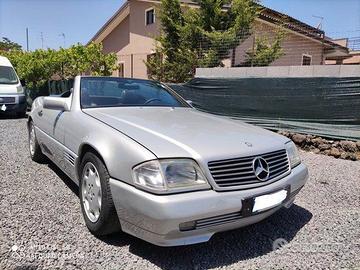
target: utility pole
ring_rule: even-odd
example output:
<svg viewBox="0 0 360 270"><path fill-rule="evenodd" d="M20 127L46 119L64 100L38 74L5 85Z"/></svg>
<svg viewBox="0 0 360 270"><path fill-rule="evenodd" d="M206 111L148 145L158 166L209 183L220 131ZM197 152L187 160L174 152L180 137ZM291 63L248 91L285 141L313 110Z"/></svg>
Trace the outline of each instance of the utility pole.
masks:
<svg viewBox="0 0 360 270"><path fill-rule="evenodd" d="M66 39L65 35L66 34L62 33L58 36L62 36L63 38L63 47L64 49L66 45L66 41L65 43Z"/></svg>
<svg viewBox="0 0 360 270"><path fill-rule="evenodd" d="M26 43L27 51L29 51L29 32L27 27L26 29Z"/></svg>
<svg viewBox="0 0 360 270"><path fill-rule="evenodd" d="M44 41L43 36L43 32L41 32L40 35L41 35L41 39L42 49L44 48Z"/></svg>

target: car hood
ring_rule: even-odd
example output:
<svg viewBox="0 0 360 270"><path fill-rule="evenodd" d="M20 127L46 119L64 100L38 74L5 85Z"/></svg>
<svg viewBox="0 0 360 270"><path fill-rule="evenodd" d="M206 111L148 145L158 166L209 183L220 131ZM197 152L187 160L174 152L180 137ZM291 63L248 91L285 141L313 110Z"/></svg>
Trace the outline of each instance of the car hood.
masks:
<svg viewBox="0 0 360 270"><path fill-rule="evenodd" d="M269 131L232 119L201 112L195 109L189 108L139 107L124 107L120 108L101 108L83 109L85 113L103 122L135 140L152 152L159 158L184 157L200 158L205 161L261 154L275 150L284 149L284 145L289 139Z"/></svg>
<svg viewBox="0 0 360 270"><path fill-rule="evenodd" d="M0 94L17 94L17 86L19 85L15 84L2 84L0 81Z"/></svg>

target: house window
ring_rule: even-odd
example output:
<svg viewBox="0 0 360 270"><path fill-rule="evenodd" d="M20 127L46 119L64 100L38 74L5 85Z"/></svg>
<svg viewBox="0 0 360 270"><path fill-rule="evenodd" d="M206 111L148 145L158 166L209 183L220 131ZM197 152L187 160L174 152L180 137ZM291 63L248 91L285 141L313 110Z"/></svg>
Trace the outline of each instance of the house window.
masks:
<svg viewBox="0 0 360 270"><path fill-rule="evenodd" d="M153 24L155 21L155 12L154 8L150 8L145 11L145 24L148 25Z"/></svg>
<svg viewBox="0 0 360 270"><path fill-rule="evenodd" d="M124 62L120 62L118 66L118 77L124 78Z"/></svg>
<svg viewBox="0 0 360 270"><path fill-rule="evenodd" d="M305 66L310 66L312 62L312 56L307 54L303 54L302 57L302 65Z"/></svg>

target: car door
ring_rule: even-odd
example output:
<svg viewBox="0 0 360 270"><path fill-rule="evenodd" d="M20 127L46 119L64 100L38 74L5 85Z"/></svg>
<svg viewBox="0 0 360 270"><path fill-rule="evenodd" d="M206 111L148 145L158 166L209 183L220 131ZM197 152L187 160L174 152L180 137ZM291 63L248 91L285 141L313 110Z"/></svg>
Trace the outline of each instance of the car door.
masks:
<svg viewBox="0 0 360 270"><path fill-rule="evenodd" d="M72 179L76 179L75 172L75 161L77 157L76 153L73 152L66 143L66 138L69 134L73 134L75 137L79 132L76 126L72 125L72 120L71 122L73 112L69 111L65 111L58 120L56 128L56 134L62 139L59 151L62 156L61 164L62 168L67 175Z"/></svg>
<svg viewBox="0 0 360 270"><path fill-rule="evenodd" d="M37 126L40 130L42 134L39 136L42 150L52 161L62 168L64 166L62 153L61 146L64 140L64 134L60 128L59 130L59 121L62 117L64 111L59 110L49 109L43 108L37 112L37 116L38 120L37 122Z"/></svg>

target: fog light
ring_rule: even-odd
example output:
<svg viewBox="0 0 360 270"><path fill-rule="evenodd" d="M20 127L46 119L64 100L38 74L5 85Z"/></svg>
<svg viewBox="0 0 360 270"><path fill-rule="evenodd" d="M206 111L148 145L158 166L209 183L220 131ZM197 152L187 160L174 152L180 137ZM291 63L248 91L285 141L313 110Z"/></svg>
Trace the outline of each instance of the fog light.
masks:
<svg viewBox="0 0 360 270"><path fill-rule="evenodd" d="M180 224L179 227L180 231L185 231L194 230L196 227L196 222L194 221L188 221L190 222L185 222Z"/></svg>

